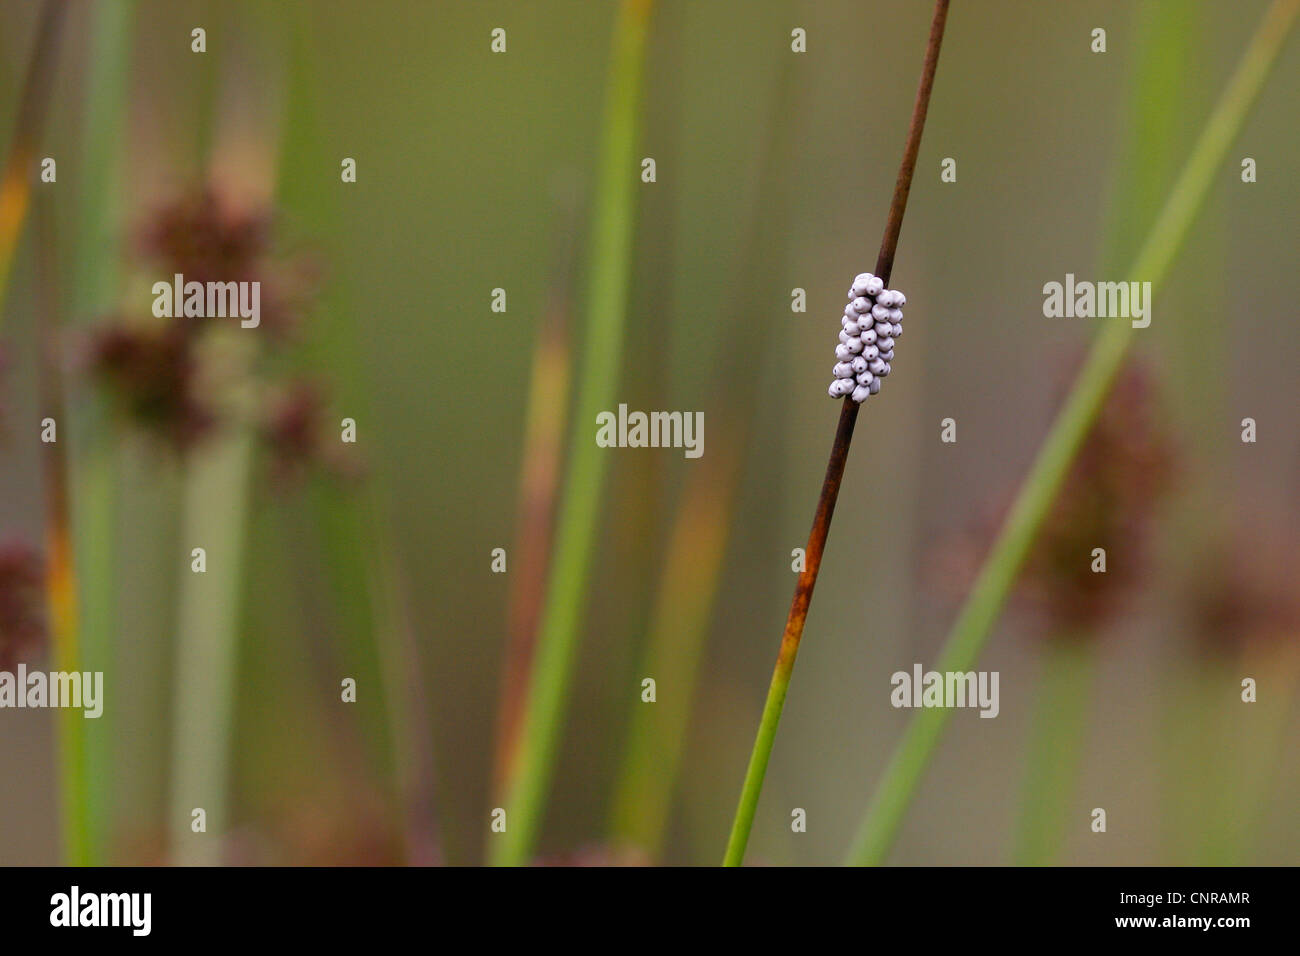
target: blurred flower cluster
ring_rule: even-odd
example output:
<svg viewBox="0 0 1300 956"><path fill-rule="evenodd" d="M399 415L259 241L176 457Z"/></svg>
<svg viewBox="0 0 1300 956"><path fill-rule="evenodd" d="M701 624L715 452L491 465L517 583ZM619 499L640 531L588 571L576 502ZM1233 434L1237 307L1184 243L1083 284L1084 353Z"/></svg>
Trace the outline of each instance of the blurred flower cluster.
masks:
<svg viewBox="0 0 1300 956"><path fill-rule="evenodd" d="M1264 525L1260 520L1238 515L1230 530L1220 535L1215 545L1209 548L1188 582L1187 606L1191 613L1191 631L1201 648L1213 656L1232 656L1251 648L1274 648L1286 642L1300 642L1300 553L1295 537Z"/></svg>
<svg viewBox="0 0 1300 956"><path fill-rule="evenodd" d="M236 376L252 376L258 389L254 427L269 454L273 477L292 481L317 464L345 474L355 470L336 437L331 442L325 425L326 397L318 385L268 374L263 360L286 346L301 316L311 308L317 281L314 269L305 258L278 256L272 248L273 218L269 209L246 207L208 186L188 193L156 210L138 230L133 246L141 264L165 282L180 274L186 282L257 282L260 287L260 326L240 333L259 336L250 362L238 366ZM182 453L231 424L229 406L220 400L223 381L230 376L205 343L218 323L208 318L182 317L161 319L136 313L114 316L95 332L86 349L86 363L93 375L108 387L127 419Z"/></svg>
<svg viewBox="0 0 1300 956"><path fill-rule="evenodd" d="M1044 632L1056 636L1088 636L1118 613L1147 580L1152 519L1162 498L1172 489L1177 470L1178 453L1149 369L1136 360L1129 360L1085 441L1035 540L1017 582L1016 598L1040 620ZM1010 507L1013 491L1000 495L998 505L986 508L972 528L944 539L930 566L944 590L959 599L966 594ZM1105 549L1105 571L1094 571L1094 550Z"/></svg>
<svg viewBox="0 0 1300 956"><path fill-rule="evenodd" d="M12 670L16 662L26 658L43 642L45 635L44 595L43 591L44 567L40 554L33 548L18 539L0 543L0 670Z"/></svg>
<svg viewBox="0 0 1300 956"><path fill-rule="evenodd" d="M1170 490L1175 472L1176 449L1149 369L1132 360L1121 371L1110 396L1084 442L1029 557L1021 579L1021 593L1043 613L1057 632L1089 632L1121 610L1125 602L1142 588L1149 573L1151 520L1162 497ZM1105 572L1094 571L1092 554L1097 547L1105 550Z"/></svg>

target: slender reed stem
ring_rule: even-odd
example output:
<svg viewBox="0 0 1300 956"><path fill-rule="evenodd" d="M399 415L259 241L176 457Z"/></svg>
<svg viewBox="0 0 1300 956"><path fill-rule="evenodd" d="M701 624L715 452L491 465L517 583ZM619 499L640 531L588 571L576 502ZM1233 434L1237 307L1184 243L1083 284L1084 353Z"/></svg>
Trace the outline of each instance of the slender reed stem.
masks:
<svg viewBox="0 0 1300 956"><path fill-rule="evenodd" d="M1113 321L1099 334L1063 408L1049 432L944 647L937 669L943 672L972 670L1032 543L1119 370L1134 332L1127 321ZM1265 15L1203 131L1128 274L1129 280L1150 282L1153 291L1160 286L1187 234L1227 150L1255 99L1300 9L1300 0L1276 0ZM935 707L917 712L887 767L847 858L849 864L870 865L884 861L905 811L943 731L951 711Z"/></svg>
<svg viewBox="0 0 1300 956"><path fill-rule="evenodd" d="M731 387L731 373L743 374L761 359L775 337L775 319L755 325L753 316L769 316L761 278L783 254L791 203L781 185L788 171L794 131L789 117L798 116L794 58L781 54L756 175L735 278L740 294L729 302L720 340L727 344L739 336L754 343L741 359L724 351L718 355L719 380L709 399L707 419L720 422L716 449L688 472L659 576L639 676L653 676L660 686L674 689L649 707L637 697L633 702L621 772L613 790L609 830L614 841L652 861L659 856L677 783L715 600L718 593L753 422L752 401Z"/></svg>
<svg viewBox="0 0 1300 956"><path fill-rule="evenodd" d="M48 113L55 75L56 56L67 10L66 0L46 0L40 10L35 39L24 82L14 132L0 178L0 320L3 320L3 307L15 252L30 202L32 183L37 171L32 167Z"/></svg>
<svg viewBox="0 0 1300 956"><path fill-rule="evenodd" d="M501 794L517 746L531 659L545 592L565 431L565 419L571 376L572 341L569 329L572 306L572 274L578 228L576 196L564 195L556 222L559 244L549 295L533 353L518 493L517 524L507 605L507 636L501 675L493 772L493 793Z"/></svg>
<svg viewBox="0 0 1300 956"><path fill-rule="evenodd" d="M729 443L719 452L711 451L706 463L689 477L673 526L650 621L647 652L638 676L653 676L658 686L671 689L671 699L648 705L638 701L631 718L626 749L611 812L611 833L620 844L652 856L658 852L667 822L699 673L699 664L723 564L741 460L739 450Z"/></svg>
<svg viewBox="0 0 1300 956"><path fill-rule="evenodd" d="M250 427L241 422L191 453L185 468L182 534L183 556L187 562L192 548L205 548L206 570L199 574L187 566L181 577L175 673L171 803L169 825L173 835L172 852L176 862L188 865L214 865L220 862L221 842L225 836L229 756L236 689L235 682L245 528L248 504L252 435ZM192 832L192 813L197 807L205 811L206 832Z"/></svg>
<svg viewBox="0 0 1300 956"><path fill-rule="evenodd" d="M651 0L624 0L616 27L590 247L585 348L578 385L574 438L558 520L554 554L517 749L505 791L506 832L491 835L491 861L499 865L519 865L529 861L541 825L546 795L554 765L561 722L577 644L577 631L593 557L596 525L608 461L608 453L596 446L589 431L599 412L612 405L622 347L635 208L637 116Z"/></svg>
<svg viewBox="0 0 1300 956"><path fill-rule="evenodd" d="M127 124L131 29L134 18L134 0L93 5L88 69L85 80L85 111L77 224L78 238L69 324L86 324L111 310L120 280L122 133ZM104 395L68 382L73 542L78 580L79 640L86 670L103 672L106 686L114 686L115 670L113 656L117 606L116 592L117 440ZM106 863L114 794L112 749L121 741L116 715L110 712L85 729L86 778L94 783L86 797L88 838L86 862L94 866Z"/></svg>
<svg viewBox="0 0 1300 956"><path fill-rule="evenodd" d="M723 862L725 866L741 866L756 809L816 581L859 410L859 405L847 397L842 404L839 421L807 546L805 568L797 582L768 693ZM875 272L886 284L889 280L918 155L949 6L948 0L937 0L912 117Z"/></svg>
<svg viewBox="0 0 1300 956"><path fill-rule="evenodd" d="M1060 634L1049 637L1039 686L1036 718L1031 722L1014 861L1018 865L1047 865L1056 861L1068 830L1069 809L1077 776L1086 725L1096 650L1086 635Z"/></svg>
<svg viewBox="0 0 1300 956"><path fill-rule="evenodd" d="M43 444L42 479L45 493L46 601L56 669L63 672L81 672L83 660L79 643L77 585L71 534L66 441ZM64 423L62 368L59 341L62 314L52 211L48 202L37 208L38 257L41 342L38 385L43 415ZM60 779L59 784L61 830L64 860L79 865L89 862L89 816L87 809L89 794L85 759L87 722L80 710L66 709L59 712L58 723Z"/></svg>
<svg viewBox="0 0 1300 956"><path fill-rule="evenodd" d="M332 480L312 482L308 509L327 573L342 656L360 684L378 686L357 716L372 757L392 783L393 795L402 818L405 860L414 866L445 862L447 855L437 823L432 708L424 683L425 671L416 627L410 615L409 588L394 539L389 477L383 467L384 455L366 455L367 473L361 489L340 489ZM289 47L288 88L277 202L303 227L318 235L339 234L341 201L329 202L298 165L322 150L322 122L317 91L322 70L314 33L317 13L304 4L271 14L286 17L282 25ZM340 272L323 291L314 310L313 334L303 342L305 361L329 381L335 406L360 422L374 421L371 381L365 363L366 347L351 317L355 311L347 277Z"/></svg>

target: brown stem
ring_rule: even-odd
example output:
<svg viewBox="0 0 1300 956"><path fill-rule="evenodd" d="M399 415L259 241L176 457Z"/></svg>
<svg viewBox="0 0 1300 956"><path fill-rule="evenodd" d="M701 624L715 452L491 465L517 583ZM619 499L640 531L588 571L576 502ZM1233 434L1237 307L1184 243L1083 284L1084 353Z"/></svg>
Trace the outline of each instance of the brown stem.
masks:
<svg viewBox="0 0 1300 956"><path fill-rule="evenodd" d="M860 405L847 396L843 404L815 516L807 544L805 569L798 579L783 638L782 655L788 654L792 661L802 634L843 475ZM935 10L909 131L878 256L875 274L885 283L889 281L920 146L948 11L949 0L936 0Z"/></svg>
<svg viewBox="0 0 1300 956"><path fill-rule="evenodd" d="M806 620L860 407L847 396L843 404L805 554L805 567L797 581L778 656L747 772L723 864L738 867L742 862L767 765ZM931 29L908 135L876 267L876 275L888 283L916 164L950 0L936 0Z"/></svg>

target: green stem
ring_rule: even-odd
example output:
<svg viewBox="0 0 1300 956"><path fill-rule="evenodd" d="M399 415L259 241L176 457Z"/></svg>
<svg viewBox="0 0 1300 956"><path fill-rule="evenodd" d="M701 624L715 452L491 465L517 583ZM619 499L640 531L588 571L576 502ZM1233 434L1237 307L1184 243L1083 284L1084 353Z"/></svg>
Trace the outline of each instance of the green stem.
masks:
<svg viewBox="0 0 1300 956"><path fill-rule="evenodd" d="M507 814L507 831L492 835L490 859L497 865L521 865L530 859L539 830L555 758L563 708L577 646L577 630L592 563L597 520L608 461L608 451L596 446L591 432L599 412L612 408L621 356L629 277L637 176L637 117L651 0L624 0L615 33L590 249L585 344L574 423L572 452L559 514L552 569L533 662L517 750L508 777L504 807Z"/></svg>
<svg viewBox="0 0 1300 956"><path fill-rule="evenodd" d="M628 740L611 813L611 830L618 843L653 856L660 850L685 741L711 612L719 584L739 467L738 451L728 448L690 478L674 525L650 622L647 650L636 678L653 677L666 694L655 702L638 701L631 717Z"/></svg>
<svg viewBox="0 0 1300 956"><path fill-rule="evenodd" d="M1086 724L1094 660L1094 648L1086 636L1063 634L1050 637L1039 685L1036 717L1031 725L1017 841L1014 860L1017 865L1046 865L1054 862L1069 830L1069 809L1075 785Z"/></svg>
<svg viewBox="0 0 1300 956"><path fill-rule="evenodd" d="M248 499L252 435L245 425L237 425L232 433L220 435L194 451L186 465L182 535L183 559L189 563L192 548L205 548L206 570L201 573L185 568L180 589L175 676L170 825L174 860L186 865L213 865L220 862L221 841L226 831L227 777L234 703L243 547ZM202 807L206 817L206 832L192 832L192 811Z"/></svg>
<svg viewBox="0 0 1300 956"><path fill-rule="evenodd" d="M741 866L757 805L817 578L837 499L860 406L846 397L841 405L841 411L806 548L806 564L796 584L775 667L723 860L723 866ZM889 281L916 165L948 13L949 0L936 0L914 107L874 273L885 283Z"/></svg>
<svg viewBox="0 0 1300 956"><path fill-rule="evenodd" d="M70 323L86 325L112 309L120 280L119 251L122 139L128 107L128 78L134 2L127 0L93 6L86 98L82 167L85 177L78 190L77 254ZM117 562L115 549L117 504L116 446L105 400L91 391L73 393L69 382L71 490L72 528L79 599L79 640L85 670L104 672L105 686L116 687L113 654L117 604L115 591ZM84 795L78 798L84 813L81 862L100 866L106 861L113 802L113 747L121 724L112 708L84 731Z"/></svg>
<svg viewBox="0 0 1300 956"><path fill-rule="evenodd" d="M1065 404L1045 440L1006 521L947 640L937 670L946 671L972 670L1037 532L1128 351L1133 331L1128 321L1113 321L1099 334ZM1205 127L1129 273L1129 280L1150 282L1153 292L1161 285L1220 166L1300 10L1300 0L1275 0L1263 19ZM846 860L851 864L872 865L885 860L911 798L930 759L951 713L944 708L919 710L890 761Z"/></svg>

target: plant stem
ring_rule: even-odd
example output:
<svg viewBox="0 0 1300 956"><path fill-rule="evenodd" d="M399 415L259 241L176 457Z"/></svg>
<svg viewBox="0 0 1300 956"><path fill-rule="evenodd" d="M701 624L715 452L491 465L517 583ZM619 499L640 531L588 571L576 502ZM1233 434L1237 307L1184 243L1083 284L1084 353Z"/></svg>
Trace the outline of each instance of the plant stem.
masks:
<svg viewBox="0 0 1300 956"><path fill-rule="evenodd" d="M574 250L578 231L576 196L562 196L556 222L558 246L549 295L535 343L532 358L517 504L517 530L512 550L512 566L507 603L507 634L501 673L492 787L494 794L501 795L516 751L531 660L543 603L552 544L555 507L565 435L565 414L569 394L573 346L570 330Z"/></svg>
<svg viewBox="0 0 1300 956"><path fill-rule="evenodd" d="M1080 759L1095 658L1095 649L1087 635L1059 634L1049 637L1039 685L1036 717L1031 724L1018 833L1014 861L1016 865L1048 865L1055 861L1068 830L1069 808Z"/></svg>
<svg viewBox="0 0 1300 956"><path fill-rule="evenodd" d="M70 324L87 324L111 310L120 280L119 257L122 133L127 124L131 31L134 15L134 0L93 5L91 16L90 61L85 82L82 168L85 177L79 190L77 230L78 238ZM106 686L116 686L113 655L117 613L116 584L117 444L107 404L102 394L69 384L72 533L78 578L79 638L85 669L104 672ZM117 713L109 712L85 729L86 780L93 782L85 800L87 816L86 864L101 865L106 861L114 795L112 748L121 740Z"/></svg>
<svg viewBox="0 0 1300 956"><path fill-rule="evenodd" d="M837 429L807 546L805 568L798 579L723 862L723 866L738 866L742 864L762 785L816 581L860 405L847 398L843 401ZM877 262L875 274L885 282L889 280L923 132L949 5L948 0L937 0L909 131Z"/></svg>
<svg viewBox="0 0 1300 956"><path fill-rule="evenodd" d="M611 813L611 832L617 843L654 857L660 849L686 737L699 673L699 660L704 644L726 550L730 517L736 500L736 477L740 470L740 451L729 443L719 452L711 451L706 463L690 473L673 525L650 620L647 651L637 677L652 676L666 694L652 706L639 700L630 720L628 739Z"/></svg>
<svg viewBox="0 0 1300 956"><path fill-rule="evenodd" d="M595 423L597 414L612 405L621 355L630 268L636 174L637 115L651 1L624 0L616 26L590 246L585 347L580 376L571 456L557 526L554 559L532 667L519 741L506 789L507 831L492 835L490 859L497 865L519 865L529 861L541 823L546 795L554 765L563 707L577 645L577 627L592 563L597 518L608 460L605 450L597 447L587 429Z"/></svg>
<svg viewBox="0 0 1300 956"><path fill-rule="evenodd" d="M3 320L3 308L14 256L31 198L31 187L35 173L33 165L47 116L55 77L56 57L67 9L66 0L46 0L40 11L32 51L24 81L14 132L0 178L0 320Z"/></svg>
<svg viewBox="0 0 1300 956"><path fill-rule="evenodd" d="M737 337L750 339L754 346L739 359L724 345L716 359L720 375L708 402L707 419L720 422L718 444L703 461L689 470L673 522L654 597L644 652L637 675L654 677L659 687L671 689L649 707L637 697L631 707L626 749L611 805L610 832L613 841L651 861L658 860L678 780L710 623L719 588L753 424L752 401L731 387L732 374L746 374L765 354L775 337L775 319L756 325L753 316L772 316L765 303L762 278L785 251L791 200L780 187L789 171L795 129L789 118L798 115L797 84L794 80L796 57L778 53L779 66L748 212L734 281L742 293L730 300L722 321L720 341L729 344Z"/></svg>
<svg viewBox="0 0 1300 956"><path fill-rule="evenodd" d="M55 667L61 672L81 672L83 660L79 643L77 581L71 535L66 441L43 443L42 478L45 495L45 580L46 602ZM41 342L38 381L42 415L64 423L62 364L59 346L62 316L53 215L49 201L37 206L37 260ZM64 860L80 866L88 861L89 832L87 806L89 795L85 758L87 721L81 712L67 708L58 714L60 818Z"/></svg>
<svg viewBox="0 0 1300 956"><path fill-rule="evenodd" d="M220 862L221 842L226 833L227 775L236 689L234 678L237 657L243 546L248 500L252 436L248 426L241 423L192 452L185 467L182 537L183 560L189 561L191 548L205 548L207 569L201 574L186 568L181 579L175 676L171 806L169 824L173 836L172 851L177 864L214 865ZM191 813L197 807L206 811L206 833L191 832Z"/></svg>
<svg viewBox="0 0 1300 956"><path fill-rule="evenodd" d="M1126 354L1134 330L1127 321L1114 321L1099 334L1068 398L1046 438L999 535L949 635L937 667L941 671L967 671L974 666L1036 534L1104 400ZM1150 283L1153 291L1159 287L1186 235L1227 149L1255 99L1300 8L1300 0L1276 0L1265 15L1145 241L1127 278ZM851 864L870 865L884 861L907 807L951 713L944 708L923 709L914 716L886 770L846 860Z"/></svg>

